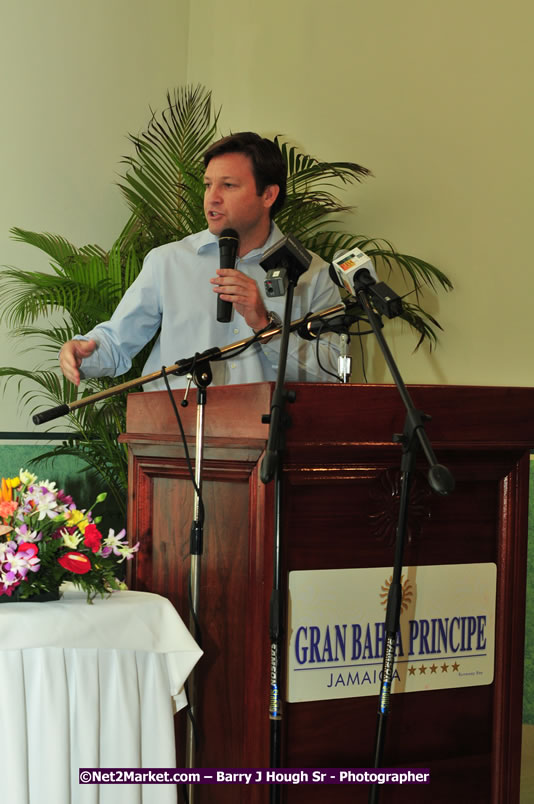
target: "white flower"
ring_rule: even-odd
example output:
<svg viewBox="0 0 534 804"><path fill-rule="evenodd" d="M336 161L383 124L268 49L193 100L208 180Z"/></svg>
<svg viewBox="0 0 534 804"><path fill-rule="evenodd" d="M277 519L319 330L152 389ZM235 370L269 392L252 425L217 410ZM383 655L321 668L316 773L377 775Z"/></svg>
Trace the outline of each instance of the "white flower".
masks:
<svg viewBox="0 0 534 804"><path fill-rule="evenodd" d="M34 530L30 531L27 525L23 524L22 526L14 528L17 535L17 542L36 542L41 541L42 537L42 533Z"/></svg>
<svg viewBox="0 0 534 804"><path fill-rule="evenodd" d="M8 580L12 573L20 578L25 577L29 569L32 569L34 565L39 564L39 559L34 556L29 557L23 553L16 553L12 552L4 557L5 560L3 568L5 574ZM9 570L6 574L6 568L9 564Z"/></svg>
<svg viewBox="0 0 534 804"><path fill-rule="evenodd" d="M102 545L110 547L116 555L121 555L121 550L125 545L123 540L126 534L125 529L122 529L116 536L114 530L110 528L107 536L103 540Z"/></svg>
<svg viewBox="0 0 534 804"><path fill-rule="evenodd" d="M13 546L8 543L2 542L0 542L0 563L2 563L6 560L6 556L7 552L13 552Z"/></svg>
<svg viewBox="0 0 534 804"><path fill-rule="evenodd" d="M139 543L131 547L126 543L126 532L123 528L116 536L113 529L109 529L108 536L103 541L101 551L106 548L111 549L116 556L120 556L120 562L131 559L134 553L138 551L139 547Z"/></svg>
<svg viewBox="0 0 534 804"><path fill-rule="evenodd" d="M50 518L55 518L59 512L55 510L57 507L57 500L52 492L43 494L37 502L37 510L39 513L39 521L43 520L47 516Z"/></svg>
<svg viewBox="0 0 534 804"><path fill-rule="evenodd" d="M57 495L58 491L56 484L56 483L47 479L47 480L39 482L39 485L47 490L47 492Z"/></svg>
<svg viewBox="0 0 534 804"><path fill-rule="evenodd" d="M69 533L68 530L62 530L61 533L63 539L63 543L70 549L76 549L78 546L82 538L81 534L78 532L73 533Z"/></svg>
<svg viewBox="0 0 534 804"><path fill-rule="evenodd" d="M7 573L0 571L0 581L6 588L14 584L18 585L20 582L20 578L15 575L15 574L11 572Z"/></svg>
<svg viewBox="0 0 534 804"><path fill-rule="evenodd" d="M28 471L21 468L19 472L19 477L23 485L29 485L37 481L37 476Z"/></svg>
<svg viewBox="0 0 534 804"><path fill-rule="evenodd" d="M124 545L118 548L118 553L121 557L120 562L124 560L128 560L132 559L134 554L139 550L139 541L137 544L131 547Z"/></svg>

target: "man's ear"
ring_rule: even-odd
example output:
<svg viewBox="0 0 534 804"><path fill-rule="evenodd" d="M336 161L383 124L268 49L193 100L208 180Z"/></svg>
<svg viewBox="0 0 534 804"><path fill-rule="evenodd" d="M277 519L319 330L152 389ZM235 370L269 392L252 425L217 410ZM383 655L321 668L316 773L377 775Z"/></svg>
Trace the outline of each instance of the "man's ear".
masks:
<svg viewBox="0 0 534 804"><path fill-rule="evenodd" d="M276 183L271 185L267 185L264 190L262 196L263 194L264 205L266 209L270 209L275 202L278 196L280 191L280 187Z"/></svg>

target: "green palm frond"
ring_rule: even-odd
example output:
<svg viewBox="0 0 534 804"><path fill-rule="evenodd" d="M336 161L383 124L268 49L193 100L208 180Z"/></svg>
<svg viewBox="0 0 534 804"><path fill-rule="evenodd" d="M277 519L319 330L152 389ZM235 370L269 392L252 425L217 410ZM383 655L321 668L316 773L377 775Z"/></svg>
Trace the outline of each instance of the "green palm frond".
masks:
<svg viewBox="0 0 534 804"><path fill-rule="evenodd" d="M107 255L102 256L71 252L68 260L62 255L63 263L53 264L54 274L7 267L1 272L0 305L0 318L16 331L44 315L57 311L66 313L72 322L74 331L86 331L101 321L109 319L124 293L141 269L141 261L132 245L124 255L119 240ZM25 232L24 242L31 243L38 242L38 238L27 237Z"/></svg>
<svg viewBox="0 0 534 804"><path fill-rule="evenodd" d="M414 330L419 333L419 339L414 349L415 352L425 340L427 342L431 351L436 345L437 341L436 328L441 330L442 328L438 321L430 314L418 305L403 300L403 312L400 318L407 323Z"/></svg>
<svg viewBox="0 0 534 804"><path fill-rule="evenodd" d="M167 93L168 107L159 115L153 114L147 129L139 136L129 136L135 147L135 156L123 159L129 168L119 185L133 213L146 227L155 230L157 240L170 241L200 230L206 225L202 212L202 184L203 170L202 155L215 137L218 115L213 113L210 92L201 87L176 89L173 96Z"/></svg>
<svg viewBox="0 0 534 804"><path fill-rule="evenodd" d="M40 326L22 326L11 329L10 335L14 338L19 340L21 353L32 352L37 348L45 352L50 352L54 357L50 359L57 365L57 355L62 345L73 337L75 333L72 326L62 323L50 327Z"/></svg>
<svg viewBox="0 0 534 804"><path fill-rule="evenodd" d="M81 314L84 319L101 320L102 313L109 309L109 297L117 297L116 289L107 276L103 276L99 284L88 283L87 279L91 276L91 268L99 261L95 257L88 266L82 265L74 277L54 275L11 268L6 268L1 272L2 282L0 293L1 318L10 326L16 327L35 320L56 310L65 311L71 315Z"/></svg>
<svg viewBox="0 0 534 804"><path fill-rule="evenodd" d="M39 455L37 461L42 462L61 456L67 455L82 459L93 469L100 479L99 485L103 485L114 500L123 523L126 519L125 497L126 477L121 478L124 484L117 482L117 462L109 452L110 445L99 445L96 440L85 441L80 439L72 439L63 442L50 450Z"/></svg>
<svg viewBox="0 0 534 804"><path fill-rule="evenodd" d="M310 155L298 150L296 146L292 146L278 135L274 140L280 149L288 170L288 192L299 192L303 186L307 188L311 185L317 184L321 186L328 184L329 179L335 180L332 186L338 188L339 181L348 184L372 175L371 171L362 166L352 162L326 162L320 161Z"/></svg>
<svg viewBox="0 0 534 804"><path fill-rule="evenodd" d="M382 239L372 239L360 237L352 243L373 258L381 260L386 266L388 270L388 276L391 276L398 268L406 281L410 281L417 287L424 283L435 291L438 285L447 291L453 289L452 283L441 270L420 258L398 252L389 241Z"/></svg>
<svg viewBox="0 0 534 804"><path fill-rule="evenodd" d="M98 256L105 259L105 251L96 245L89 245L79 249L63 237L54 234L46 233L38 233L22 229L14 226L10 231L13 239L33 246L44 252L50 256L52 260L60 265L67 265L72 259L76 259L83 255L88 256Z"/></svg>
<svg viewBox="0 0 534 804"><path fill-rule="evenodd" d="M304 241L309 239L314 231L318 231L326 225L329 229L335 222L331 219L333 215L349 211L350 207L343 205L337 196L327 188L331 188L338 192L340 185L353 183L371 175L369 170L353 162L322 162L290 145L280 137L275 138L287 166L288 177L286 202L283 209L277 214L276 221L282 230L291 232Z"/></svg>

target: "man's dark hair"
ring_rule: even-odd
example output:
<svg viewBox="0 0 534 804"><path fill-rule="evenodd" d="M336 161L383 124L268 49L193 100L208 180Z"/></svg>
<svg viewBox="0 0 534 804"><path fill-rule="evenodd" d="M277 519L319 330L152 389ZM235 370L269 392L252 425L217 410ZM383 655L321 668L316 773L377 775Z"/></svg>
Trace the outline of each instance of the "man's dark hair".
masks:
<svg viewBox="0 0 534 804"><path fill-rule="evenodd" d="M229 153L242 153L251 159L257 194L261 195L268 185L279 185L279 194L270 209L271 220L283 206L286 196L287 170L279 148L274 142L253 132L240 132L225 137L212 144L204 154L204 166L207 167L212 158Z"/></svg>

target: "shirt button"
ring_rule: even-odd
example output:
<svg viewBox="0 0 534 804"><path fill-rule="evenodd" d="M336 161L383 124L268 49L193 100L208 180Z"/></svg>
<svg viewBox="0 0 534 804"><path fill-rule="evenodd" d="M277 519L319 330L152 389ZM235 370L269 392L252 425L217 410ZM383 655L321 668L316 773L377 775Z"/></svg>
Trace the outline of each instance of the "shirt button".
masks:
<svg viewBox="0 0 534 804"><path fill-rule="evenodd" d="M238 334L239 333L239 329L238 328L234 328L233 331L234 334Z"/></svg>
<svg viewBox="0 0 534 804"><path fill-rule="evenodd" d="M231 368L234 369L236 368L236 364L235 362L231 364Z"/></svg>

